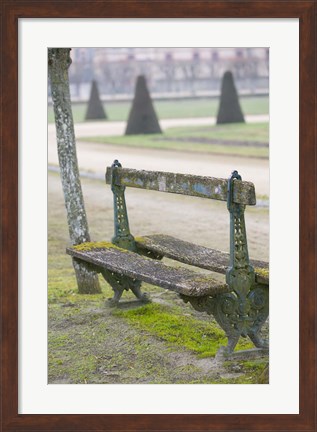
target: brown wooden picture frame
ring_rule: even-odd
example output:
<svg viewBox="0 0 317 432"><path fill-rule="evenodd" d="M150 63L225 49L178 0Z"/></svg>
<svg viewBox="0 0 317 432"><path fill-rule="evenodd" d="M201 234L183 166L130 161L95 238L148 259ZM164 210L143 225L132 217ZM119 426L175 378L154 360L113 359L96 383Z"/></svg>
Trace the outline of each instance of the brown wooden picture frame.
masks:
<svg viewBox="0 0 317 432"><path fill-rule="evenodd" d="M316 367L316 328L315 324L316 308L316 124L316 0L243 1L129 0L56 1L46 0L2 0L2 79L1 178L1 288L2 352L1 359L1 410L3 431L123 431L195 431L211 430L316 431ZM300 29L300 137L299 160L300 177L299 181L300 195L300 358L300 413L290 415L204 415L190 414L186 415L148 414L59 415L27 415L18 413L18 179L18 19L23 18L103 18L298 18Z"/></svg>

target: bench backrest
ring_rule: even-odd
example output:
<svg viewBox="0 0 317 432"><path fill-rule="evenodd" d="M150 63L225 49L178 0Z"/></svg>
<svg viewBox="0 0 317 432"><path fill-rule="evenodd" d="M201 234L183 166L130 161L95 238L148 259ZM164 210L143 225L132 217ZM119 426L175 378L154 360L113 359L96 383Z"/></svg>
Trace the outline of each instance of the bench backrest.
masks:
<svg viewBox="0 0 317 432"><path fill-rule="evenodd" d="M114 213L115 235L112 239L113 243L122 248L133 251L137 250L135 239L130 232L125 197L125 187L133 187L194 196L225 201L227 202L227 208L230 214L230 264L226 272L226 281L237 292L245 293L247 288L253 286L255 279L255 272L249 262L249 258L244 213L246 205L256 205L255 190L253 183L243 181L237 170L232 172L228 180L210 177L163 172L138 170L122 168L119 161L115 160L112 166L107 168L106 175L106 182L111 185L114 198Z"/></svg>
<svg viewBox="0 0 317 432"><path fill-rule="evenodd" d="M138 170L118 167L107 167L106 174L106 184L115 184L116 186L131 187L193 196L218 200L227 201L228 193L228 180L226 179L203 176L183 174L178 174L167 172ZM234 203L246 205L256 205L256 198L254 184L246 181L235 181L233 185L232 199Z"/></svg>

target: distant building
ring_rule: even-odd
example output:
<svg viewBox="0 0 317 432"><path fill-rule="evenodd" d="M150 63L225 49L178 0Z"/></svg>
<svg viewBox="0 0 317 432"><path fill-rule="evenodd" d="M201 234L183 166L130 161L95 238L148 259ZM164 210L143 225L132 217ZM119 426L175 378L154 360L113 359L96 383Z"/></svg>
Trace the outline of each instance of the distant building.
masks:
<svg viewBox="0 0 317 432"><path fill-rule="evenodd" d="M231 70L234 75L236 84L240 94L255 94L268 92L269 71L269 52L267 48L254 48L234 47L232 48L73 48L71 54L73 62L69 70L72 96L79 99L88 99L90 84L94 78L98 81L101 95L105 98L132 98L135 80L138 75L145 75L153 98L162 97L195 96L214 95L219 94L221 78L225 70Z"/></svg>

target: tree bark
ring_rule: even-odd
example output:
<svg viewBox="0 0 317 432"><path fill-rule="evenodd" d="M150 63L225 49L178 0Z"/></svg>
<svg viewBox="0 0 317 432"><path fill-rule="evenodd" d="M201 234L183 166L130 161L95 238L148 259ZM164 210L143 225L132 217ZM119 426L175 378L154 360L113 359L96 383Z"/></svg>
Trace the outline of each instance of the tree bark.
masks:
<svg viewBox="0 0 317 432"><path fill-rule="evenodd" d="M48 70L55 117L55 121L57 140L57 145L61 179L67 213L67 217L70 239L73 245L75 245L85 242L90 241L88 226L80 180L79 173L76 150L76 145L72 112L69 86L68 69L71 63L70 52L70 48L52 48L48 50ZM77 282L79 293L97 293L101 292L97 273L83 263L73 260L73 264L75 271Z"/></svg>

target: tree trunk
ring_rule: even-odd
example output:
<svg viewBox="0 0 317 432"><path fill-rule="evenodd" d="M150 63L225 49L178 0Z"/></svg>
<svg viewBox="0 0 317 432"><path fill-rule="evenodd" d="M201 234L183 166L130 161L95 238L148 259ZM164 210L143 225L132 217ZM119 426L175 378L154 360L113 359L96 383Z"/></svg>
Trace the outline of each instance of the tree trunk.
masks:
<svg viewBox="0 0 317 432"><path fill-rule="evenodd" d="M53 48L48 50L48 67L55 118L59 164L66 209L70 239L73 245L79 244L90 240L86 215L78 168L75 137L70 97L68 70L71 63L70 52L70 48ZM78 289L80 293L97 293L101 292L97 273L88 266L73 259L73 263L77 279Z"/></svg>

